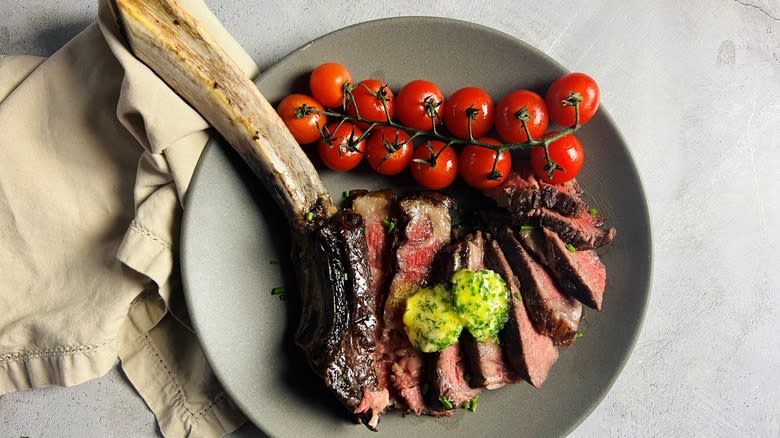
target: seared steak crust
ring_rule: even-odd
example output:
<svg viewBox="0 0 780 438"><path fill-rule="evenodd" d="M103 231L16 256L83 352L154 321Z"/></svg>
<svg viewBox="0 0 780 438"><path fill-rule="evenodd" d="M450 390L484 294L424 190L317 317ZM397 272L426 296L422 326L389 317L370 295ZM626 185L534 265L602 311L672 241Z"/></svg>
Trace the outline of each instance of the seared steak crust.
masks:
<svg viewBox="0 0 780 438"><path fill-rule="evenodd" d="M367 260L367 250L363 220L361 216L348 210L342 210L327 220L314 235L314 260L320 260L310 279L317 287L304 288L312 293L304 298L303 314L296 336L296 341L302 348L312 369L323 378L326 384L352 413L359 407L366 391L379 390L378 372L375 361L375 346L378 323L374 298L369 292L370 272Z"/></svg>

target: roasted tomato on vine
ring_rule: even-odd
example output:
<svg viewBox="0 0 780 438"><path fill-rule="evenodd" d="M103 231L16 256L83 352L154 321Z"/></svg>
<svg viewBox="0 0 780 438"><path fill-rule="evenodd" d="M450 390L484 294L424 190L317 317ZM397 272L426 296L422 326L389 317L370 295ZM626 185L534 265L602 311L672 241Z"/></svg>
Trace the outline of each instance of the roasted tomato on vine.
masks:
<svg viewBox="0 0 780 438"><path fill-rule="evenodd" d="M353 88L352 93L354 102L350 99L347 104L347 114L351 116L358 116L372 121L383 122L393 118L395 114L395 99L393 94L387 85L380 81L375 79L368 79L360 82ZM361 123L358 125L365 129L368 125Z"/></svg>
<svg viewBox="0 0 780 438"><path fill-rule="evenodd" d="M322 105L312 97L301 94L292 94L285 97L278 105L277 111L287 127L299 144L306 144L311 143L320 138L320 129L328 122Z"/></svg>
<svg viewBox="0 0 780 438"><path fill-rule="evenodd" d="M570 73L559 78L552 83L547 91L545 97L550 119L559 125L565 127L572 126L576 123L574 101L579 99L580 124L585 124L592 118L598 109L600 94L599 88L594 79L583 73Z"/></svg>
<svg viewBox="0 0 780 438"><path fill-rule="evenodd" d="M407 126L418 130L429 131L433 129L433 125L440 125L444 107L444 99L443 94L438 86L430 81L422 80L415 80L405 85L398 93L396 99L396 113L400 122Z"/></svg>
<svg viewBox="0 0 780 438"><path fill-rule="evenodd" d="M537 93L527 90L517 90L511 92L504 97L496 107L495 123L498 134L506 143L519 143L528 141L528 136L522 122L524 120L529 133L533 139L539 139L544 135L549 123L547 108L543 99Z"/></svg>
<svg viewBox="0 0 780 438"><path fill-rule="evenodd" d="M459 138L463 139L478 138L483 136L489 132L493 125L494 117L494 107L493 100L487 92L477 87L466 87L458 90L448 98L444 113L444 123L450 133ZM469 133L469 124L472 129Z"/></svg>
<svg viewBox="0 0 780 438"><path fill-rule="evenodd" d="M405 131L390 127L376 127L372 132L366 141L366 159L371 168L383 175L394 175L400 173L408 167L411 161L414 147L409 135Z"/></svg>
<svg viewBox="0 0 780 438"><path fill-rule="evenodd" d="M309 79L309 85L313 96L323 105L327 107L338 107L342 105L345 94L344 90L345 86L349 87L352 82L352 78L351 74L343 65L336 63L326 63L320 65L313 70Z"/></svg>
<svg viewBox="0 0 780 438"><path fill-rule="evenodd" d="M437 190L445 188L451 185L457 177L458 171L458 157L454 150L441 141L429 141L415 148L412 162L410 168L412 176L417 183L428 189Z"/></svg>
<svg viewBox="0 0 780 438"><path fill-rule="evenodd" d="M550 143L548 148L550 159L555 164L555 168L552 173L552 178L549 171L550 167L545 156L544 148L540 146L532 148L530 154L530 163L535 176L545 182L552 184L559 184L570 180L574 178L579 174L584 162L584 151L580 142L572 133ZM555 130L547 136L556 134Z"/></svg>
<svg viewBox="0 0 780 438"><path fill-rule="evenodd" d="M459 162L459 170L461 178L471 187L481 190L485 190L494 188L500 185L506 178L511 171L512 163L511 155L509 151L498 152L488 148L472 144L464 147L460 155ZM486 137L479 139L480 142L496 146L501 146L500 142L491 138Z"/></svg>
<svg viewBox="0 0 780 438"><path fill-rule="evenodd" d="M365 151L365 140L360 138L363 132L360 128L349 122L343 122L341 123L332 123L326 127L326 137L320 140L318 144L318 153L324 164L332 170L341 171L347 171L356 167L362 161Z"/></svg>

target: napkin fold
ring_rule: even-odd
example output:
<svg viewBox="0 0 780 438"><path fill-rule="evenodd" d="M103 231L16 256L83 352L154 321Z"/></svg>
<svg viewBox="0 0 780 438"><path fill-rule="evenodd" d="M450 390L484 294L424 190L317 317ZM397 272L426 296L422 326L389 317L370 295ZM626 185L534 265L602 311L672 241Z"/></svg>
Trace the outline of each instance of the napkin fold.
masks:
<svg viewBox="0 0 780 438"><path fill-rule="evenodd" d="M198 159L208 139L208 124L128 50L108 0L101 0L97 21L47 59L19 56L0 58L0 299L0 394L52 385L72 386L105 374L120 358L121 368L155 415L164 436L216 437L237 429L246 419L219 384L187 322L177 264L179 225L184 197ZM258 73L256 65L200 0L179 0L251 78Z"/></svg>

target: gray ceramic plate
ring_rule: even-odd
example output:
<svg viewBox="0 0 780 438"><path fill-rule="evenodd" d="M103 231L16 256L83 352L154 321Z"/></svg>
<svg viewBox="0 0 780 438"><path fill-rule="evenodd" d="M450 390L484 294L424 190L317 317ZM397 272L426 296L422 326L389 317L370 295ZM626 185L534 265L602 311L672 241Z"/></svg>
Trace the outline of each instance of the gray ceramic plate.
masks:
<svg viewBox="0 0 780 438"><path fill-rule="evenodd" d="M294 287L287 255L287 231L271 198L236 155L218 140L210 143L201 159L186 201L182 235L182 269L188 306L198 334L209 359L225 387L253 421L269 435L290 437L367 436L371 432L353 424L306 366L289 337L296 318L294 301L283 302L269 294L274 286ZM625 143L603 106L593 120L578 134L587 151L587 161L580 179L591 201L619 231L615 243L601 252L609 275L603 312L587 311L582 326L585 336L563 353L540 391L522 383L482 394L476 414L462 410L448 419L387 414L380 425L380 434L398 436L431 436L445 434L455 437L496 436L561 436L572 430L598 404L624 365L639 331L648 295L651 253L648 214L640 181ZM262 74L256 84L272 103L293 91L305 91L308 71L324 61L338 61L348 66L357 80L370 77L385 80L395 89L412 79L425 78L437 82L446 94L466 85L479 85L498 97L515 88L530 88L542 92L553 79L565 72L559 64L534 48L503 33L465 22L428 18L398 18L365 23L334 32L302 47ZM336 174L322 170L322 177L337 200L344 189L405 185L405 180L385 180L365 171ZM452 189L457 197L467 192L462 186Z"/></svg>

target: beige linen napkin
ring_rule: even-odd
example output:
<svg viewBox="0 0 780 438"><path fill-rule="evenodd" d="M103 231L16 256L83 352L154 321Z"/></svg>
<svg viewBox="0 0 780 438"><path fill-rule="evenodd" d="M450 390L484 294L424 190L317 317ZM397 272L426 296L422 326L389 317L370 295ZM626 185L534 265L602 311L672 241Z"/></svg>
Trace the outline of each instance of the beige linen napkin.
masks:
<svg viewBox="0 0 780 438"><path fill-rule="evenodd" d="M120 359L124 372L155 414L163 434L170 437L189 436L216 437L234 430L246 419L219 385L186 321L182 308L176 258L182 201L200 153L208 139L207 123L127 50L107 0L100 2L98 21L49 58L0 57L0 311L0 394L51 385L75 385L104 374ZM257 73L255 65L200 0L180 0L251 77Z"/></svg>

